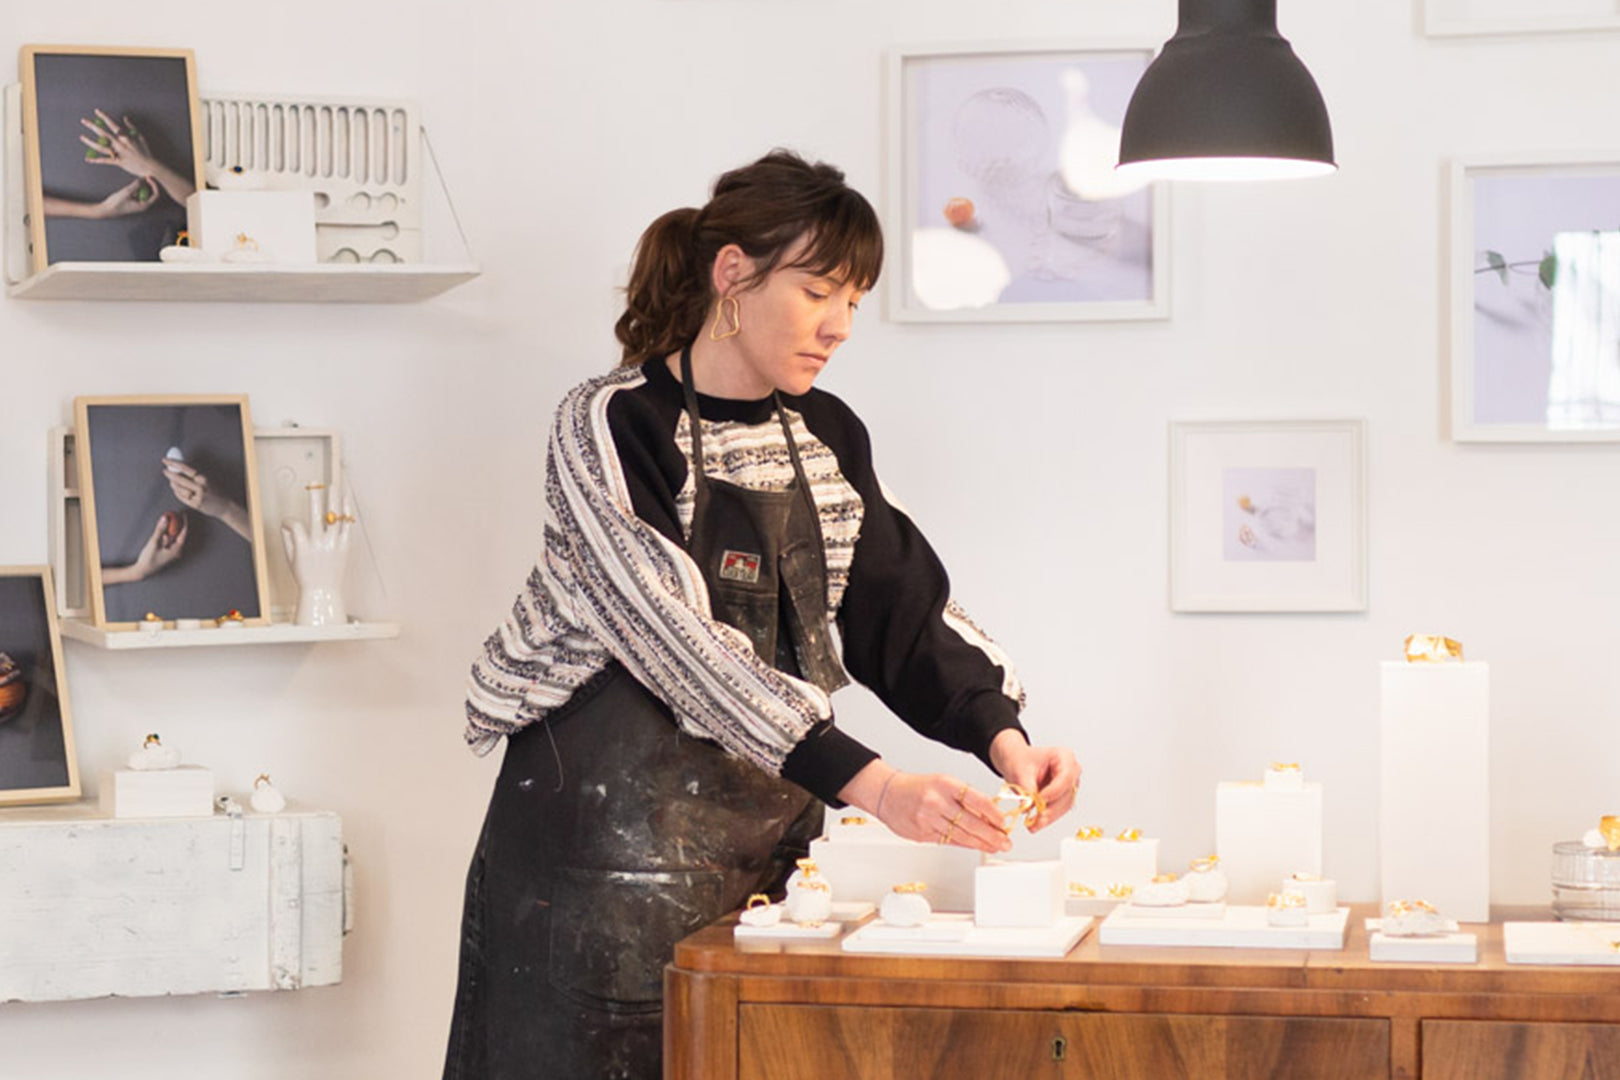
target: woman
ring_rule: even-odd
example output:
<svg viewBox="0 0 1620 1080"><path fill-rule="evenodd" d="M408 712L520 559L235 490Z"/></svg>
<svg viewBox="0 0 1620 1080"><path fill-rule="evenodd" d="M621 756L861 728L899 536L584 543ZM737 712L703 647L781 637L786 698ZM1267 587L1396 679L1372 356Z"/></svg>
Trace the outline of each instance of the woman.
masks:
<svg viewBox="0 0 1620 1080"><path fill-rule="evenodd" d="M842 401L812 388L880 272L883 245L875 213L834 168L779 151L720 177L705 208L672 210L642 235L617 335L625 350L620 368L574 389L559 407L548 450L543 556L508 619L489 640L470 677L467 741L483 753L504 735L509 745L467 884L461 971L446 1078L658 1076L662 971L677 939L779 883L820 827L821 802L862 807L905 838L999 852L1010 847L991 797L950 776L901 773L833 724L829 695L853 675L923 735L977 755L1002 776L1045 799L1040 827L1069 810L1080 772L1069 750L1031 747L1017 719L1023 696L1006 657L950 602L945 572L919 531L876 480L866 430Z"/></svg>

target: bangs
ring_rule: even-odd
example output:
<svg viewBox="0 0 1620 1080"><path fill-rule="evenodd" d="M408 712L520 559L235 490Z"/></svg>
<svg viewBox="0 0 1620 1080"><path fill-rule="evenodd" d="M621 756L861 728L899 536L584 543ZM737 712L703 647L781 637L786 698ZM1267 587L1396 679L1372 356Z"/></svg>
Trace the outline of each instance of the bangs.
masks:
<svg viewBox="0 0 1620 1080"><path fill-rule="evenodd" d="M788 266L851 285L861 292L870 291L880 276L884 253L882 232L875 213L865 199L854 191L845 189L819 219L810 223L803 251Z"/></svg>

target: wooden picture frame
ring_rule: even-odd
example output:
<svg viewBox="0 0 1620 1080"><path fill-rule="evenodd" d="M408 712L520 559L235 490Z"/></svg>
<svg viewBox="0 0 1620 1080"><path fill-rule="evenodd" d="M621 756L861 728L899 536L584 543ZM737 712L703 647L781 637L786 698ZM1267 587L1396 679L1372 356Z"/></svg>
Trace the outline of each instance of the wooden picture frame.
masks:
<svg viewBox="0 0 1620 1080"><path fill-rule="evenodd" d="M896 270L885 285L889 318L902 322L1028 322L1150 320L1170 317L1170 187L1117 174L1119 126L1132 93L1155 53L1151 42L908 47L888 54L886 158L887 234Z"/></svg>
<svg viewBox="0 0 1620 1080"><path fill-rule="evenodd" d="M20 51L26 198L31 271L36 274L58 262L157 261L160 248L175 242L186 225L185 197L204 187L205 151L193 52L187 49L80 46L26 45Z"/></svg>
<svg viewBox="0 0 1620 1080"><path fill-rule="evenodd" d="M163 396L80 397L75 400L75 444L92 621L106 630L137 629L150 613L171 626L178 620L214 621L237 611L244 625L268 625L271 607L253 428L246 395L181 395Z"/></svg>
<svg viewBox="0 0 1620 1080"><path fill-rule="evenodd" d="M0 566L0 739L0 805L70 801L80 798L80 784L50 568L45 566Z"/></svg>
<svg viewBox="0 0 1620 1080"><path fill-rule="evenodd" d="M1310 612L1363 611L1367 606L1366 422L1360 419L1288 420L1178 421L1170 424L1170 608L1181 612Z"/></svg>
<svg viewBox="0 0 1620 1080"><path fill-rule="evenodd" d="M1615 0L1461 0L1422 0L1424 31L1430 37L1543 34L1620 30L1620 3Z"/></svg>

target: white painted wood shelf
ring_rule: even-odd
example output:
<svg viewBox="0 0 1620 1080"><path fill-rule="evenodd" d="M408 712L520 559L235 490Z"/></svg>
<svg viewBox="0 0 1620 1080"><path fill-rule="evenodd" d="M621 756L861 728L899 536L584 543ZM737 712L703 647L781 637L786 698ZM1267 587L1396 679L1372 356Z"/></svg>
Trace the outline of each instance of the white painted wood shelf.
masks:
<svg viewBox="0 0 1620 1080"><path fill-rule="evenodd" d="M397 638L400 631L399 624L390 622L352 622L344 625L320 627L305 627L290 623L273 623L261 626L220 627L205 625L198 629L178 629L170 627L154 632L135 630L107 630L82 619L66 618L60 621L60 631L64 638L111 650L126 650L164 648L377 640Z"/></svg>
<svg viewBox="0 0 1620 1080"><path fill-rule="evenodd" d="M404 303L424 300L441 294L480 275L476 265L364 264L319 264L304 266L276 266L261 264L220 264L61 262L7 287L12 298L40 300Z"/></svg>

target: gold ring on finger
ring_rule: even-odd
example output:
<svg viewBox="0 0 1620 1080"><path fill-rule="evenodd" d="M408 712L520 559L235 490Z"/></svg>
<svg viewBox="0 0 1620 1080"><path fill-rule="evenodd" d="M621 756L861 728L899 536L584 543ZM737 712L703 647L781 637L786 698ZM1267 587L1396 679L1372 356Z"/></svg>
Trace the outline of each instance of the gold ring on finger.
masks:
<svg viewBox="0 0 1620 1080"><path fill-rule="evenodd" d="M942 835L941 843L947 845L949 844L952 835L954 831L954 823L952 823Z"/></svg>
<svg viewBox="0 0 1620 1080"><path fill-rule="evenodd" d="M952 828L959 822L965 812L965 806L959 808L956 814L949 820L949 824Z"/></svg>
<svg viewBox="0 0 1620 1080"><path fill-rule="evenodd" d="M970 788L969 784L964 784L957 793L954 800L959 804L965 804L965 797Z"/></svg>

